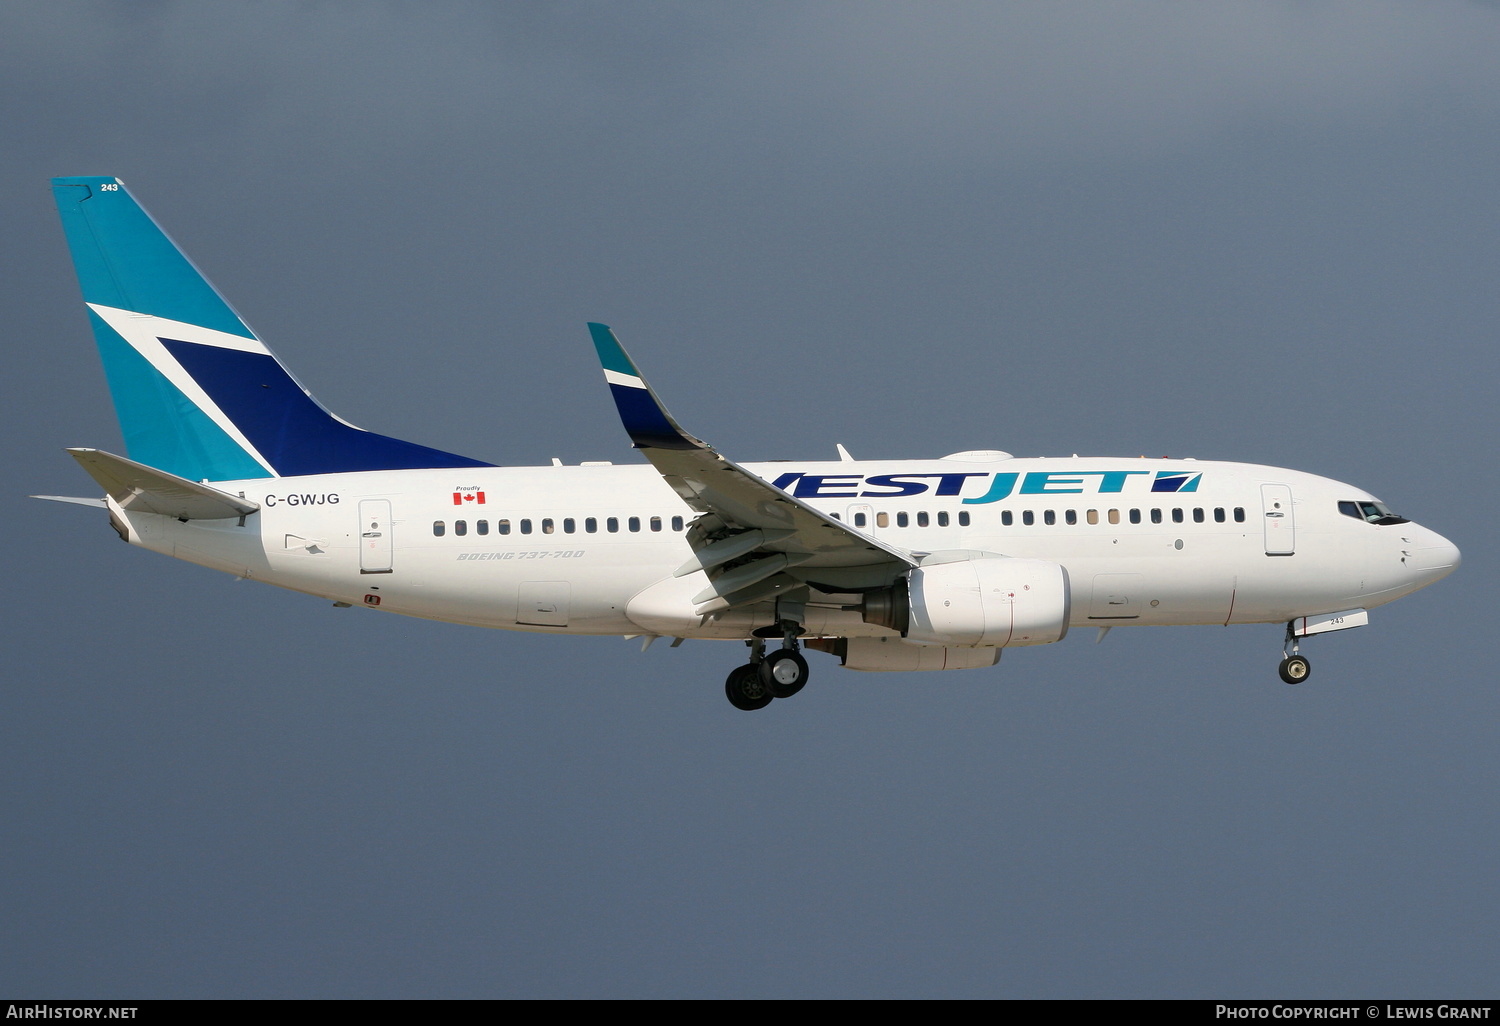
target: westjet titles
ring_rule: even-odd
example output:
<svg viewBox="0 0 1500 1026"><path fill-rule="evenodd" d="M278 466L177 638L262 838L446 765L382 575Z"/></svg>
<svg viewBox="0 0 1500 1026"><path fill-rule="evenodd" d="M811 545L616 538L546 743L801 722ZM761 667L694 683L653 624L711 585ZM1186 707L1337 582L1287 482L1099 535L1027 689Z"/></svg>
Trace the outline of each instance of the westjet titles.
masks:
<svg viewBox="0 0 1500 1026"><path fill-rule="evenodd" d="M773 486L790 492L797 498L869 497L876 498L906 497L929 493L939 496L959 496L967 489L971 494L961 500L966 504L988 504L1012 495L1103 494L1125 493L1127 481L1140 476L1140 486L1150 483L1149 492L1196 492L1202 475L1165 471L1133 470L1072 470L992 473L985 472L901 473L876 475L784 473L774 479ZM980 482L967 488L969 480Z"/></svg>

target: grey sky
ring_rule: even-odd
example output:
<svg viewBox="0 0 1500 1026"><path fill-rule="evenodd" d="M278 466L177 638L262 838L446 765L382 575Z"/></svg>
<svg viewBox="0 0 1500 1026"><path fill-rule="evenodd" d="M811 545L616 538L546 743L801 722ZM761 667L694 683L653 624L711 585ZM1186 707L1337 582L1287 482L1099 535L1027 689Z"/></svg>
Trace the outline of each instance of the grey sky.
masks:
<svg viewBox="0 0 1500 1026"><path fill-rule="evenodd" d="M3 625L0 993L47 996L1494 996L1500 954L1495 676L1479 599L1492 579L1500 135L1500 9L1481 3L1067 3L1003 4L10 3L0 7L0 269L9 332L1 422L12 447ZM753 717L734 713L721 696L734 646L534 637L389 618L247 583L122 546L98 515L23 498L92 489L61 447L120 445L45 179L118 173L324 404L359 425L496 462L632 460L582 325L609 321L683 424L736 458L932 456L967 448L1238 459L1294 467L1358 483L1461 545L1464 568L1432 589L1373 613L1371 627L1310 644L1315 676L1296 690L1275 680L1276 628L1085 632L970 674L857 675L822 658L805 693Z"/></svg>

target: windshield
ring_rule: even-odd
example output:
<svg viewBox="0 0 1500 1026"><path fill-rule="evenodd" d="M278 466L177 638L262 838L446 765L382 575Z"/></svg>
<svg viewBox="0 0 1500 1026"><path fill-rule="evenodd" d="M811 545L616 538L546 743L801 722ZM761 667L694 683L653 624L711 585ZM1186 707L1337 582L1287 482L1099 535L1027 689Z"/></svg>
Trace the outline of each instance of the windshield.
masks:
<svg viewBox="0 0 1500 1026"><path fill-rule="evenodd" d="M1382 526L1409 523L1408 519L1395 514L1381 501L1339 501L1338 507L1341 514Z"/></svg>

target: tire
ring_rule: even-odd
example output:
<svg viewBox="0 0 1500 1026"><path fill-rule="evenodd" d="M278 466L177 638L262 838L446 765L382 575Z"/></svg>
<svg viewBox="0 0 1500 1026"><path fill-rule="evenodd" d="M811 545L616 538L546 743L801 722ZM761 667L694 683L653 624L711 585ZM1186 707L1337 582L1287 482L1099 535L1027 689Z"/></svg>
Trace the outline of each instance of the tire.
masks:
<svg viewBox="0 0 1500 1026"><path fill-rule="evenodd" d="M1310 662L1304 657L1297 655L1285 658L1280 664L1278 670L1280 677L1285 683L1293 685L1299 684L1306 680L1310 674Z"/></svg>
<svg viewBox="0 0 1500 1026"><path fill-rule="evenodd" d="M732 705L742 711L754 711L764 708L773 700L773 696L760 680L758 664L746 664L731 671L726 681L725 688L726 696Z"/></svg>
<svg viewBox="0 0 1500 1026"><path fill-rule="evenodd" d="M774 698L788 698L798 693L808 683L809 669L806 661L797 650L786 648L768 654L758 667L760 681Z"/></svg>

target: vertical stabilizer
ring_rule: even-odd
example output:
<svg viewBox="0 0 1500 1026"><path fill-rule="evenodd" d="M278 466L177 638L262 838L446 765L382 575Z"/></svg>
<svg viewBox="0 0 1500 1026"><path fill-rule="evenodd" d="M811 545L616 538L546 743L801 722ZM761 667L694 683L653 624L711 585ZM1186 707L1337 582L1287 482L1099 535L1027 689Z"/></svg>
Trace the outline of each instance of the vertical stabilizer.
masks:
<svg viewBox="0 0 1500 1026"><path fill-rule="evenodd" d="M188 480L228 480L352 471L486 466L490 464L358 429L329 414L303 389L115 177L53 178L52 186L130 458Z"/></svg>

